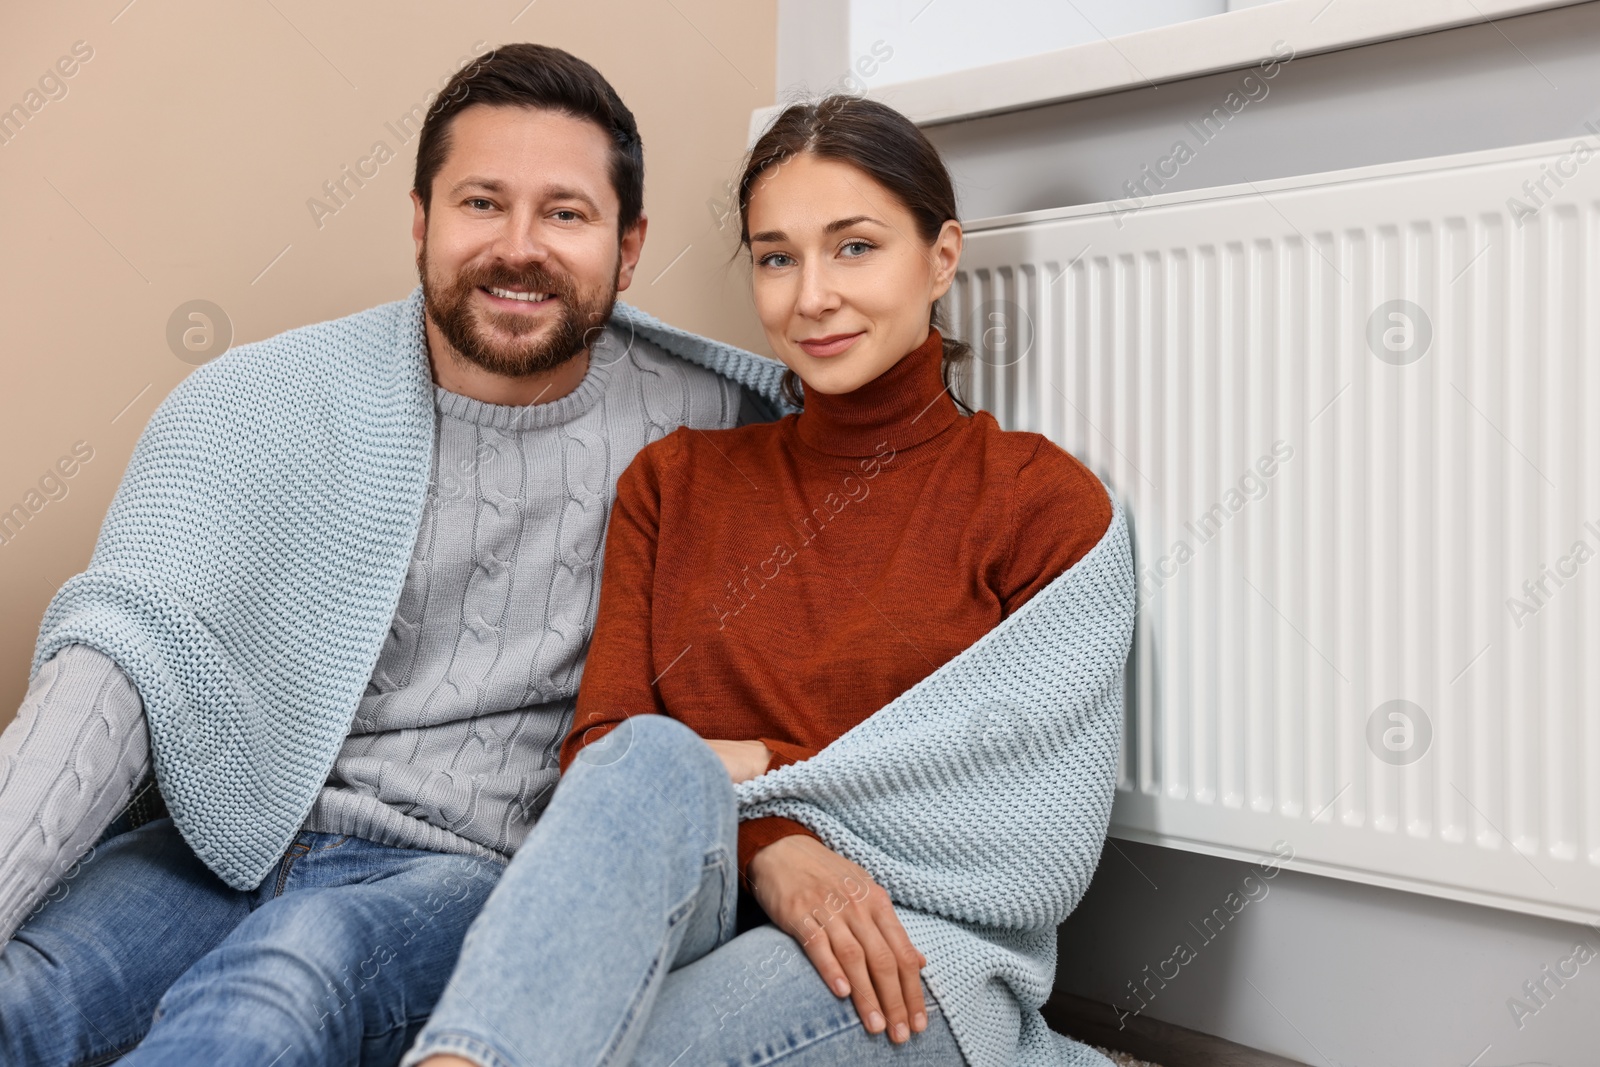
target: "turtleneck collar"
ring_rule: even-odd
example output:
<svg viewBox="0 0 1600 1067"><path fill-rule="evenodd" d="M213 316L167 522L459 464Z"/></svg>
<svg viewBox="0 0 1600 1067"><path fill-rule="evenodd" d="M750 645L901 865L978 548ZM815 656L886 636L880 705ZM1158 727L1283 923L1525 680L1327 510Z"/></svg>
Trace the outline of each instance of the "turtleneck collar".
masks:
<svg viewBox="0 0 1600 1067"><path fill-rule="evenodd" d="M899 452L935 437L960 416L942 378L943 344L939 331L930 329L927 340L876 378L849 393L830 395L806 390L804 407L795 424L798 436L805 445L828 456L856 458L873 456L885 442Z"/></svg>

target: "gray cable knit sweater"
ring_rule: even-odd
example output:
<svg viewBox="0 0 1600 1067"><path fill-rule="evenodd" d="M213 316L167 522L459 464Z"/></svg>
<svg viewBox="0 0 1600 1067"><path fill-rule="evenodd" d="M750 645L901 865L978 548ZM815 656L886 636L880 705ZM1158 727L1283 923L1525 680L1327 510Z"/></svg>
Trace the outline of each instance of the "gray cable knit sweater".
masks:
<svg viewBox="0 0 1600 1067"><path fill-rule="evenodd" d="M336 761L304 824L304 829L353 835L397 846L510 858L545 804L558 778L557 752L570 720L598 599L602 543L617 478L640 448L681 425L723 429L741 421L741 389L722 377L669 355L637 336L624 346L608 333L594 348L589 371L574 393L550 403L520 407L490 405L436 388L436 437L428 498L394 621ZM121 811L150 772L150 749L138 692L110 659L86 646L69 646L40 669L14 722L0 736L0 943L13 934Z"/></svg>

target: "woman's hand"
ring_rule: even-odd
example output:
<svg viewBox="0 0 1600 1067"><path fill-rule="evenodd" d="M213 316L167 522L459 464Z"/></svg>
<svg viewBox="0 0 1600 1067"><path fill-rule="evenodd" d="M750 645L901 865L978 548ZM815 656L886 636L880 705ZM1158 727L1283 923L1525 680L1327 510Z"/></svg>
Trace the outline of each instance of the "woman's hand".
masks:
<svg viewBox="0 0 1600 1067"><path fill-rule="evenodd" d="M764 774L773 754L762 741L707 740L706 742L721 759L727 769L731 779L736 784Z"/></svg>
<svg viewBox="0 0 1600 1067"><path fill-rule="evenodd" d="M807 835L786 836L757 852L748 863L747 874L756 898L772 921L798 941L820 975L837 996L850 995L867 1030L874 1035L887 1029L891 1042L900 1043L928 1026L919 971L927 960L911 943L894 910L887 892L875 883L863 868Z"/></svg>

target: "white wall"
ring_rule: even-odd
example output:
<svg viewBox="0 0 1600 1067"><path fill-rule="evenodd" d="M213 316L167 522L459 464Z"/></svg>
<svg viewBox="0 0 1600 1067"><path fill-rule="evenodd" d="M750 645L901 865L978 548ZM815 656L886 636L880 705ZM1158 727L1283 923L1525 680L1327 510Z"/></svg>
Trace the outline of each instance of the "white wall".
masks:
<svg viewBox="0 0 1600 1067"><path fill-rule="evenodd" d="M850 73L849 34L850 0L778 0L777 102L784 103L799 97L825 93L827 88Z"/></svg>

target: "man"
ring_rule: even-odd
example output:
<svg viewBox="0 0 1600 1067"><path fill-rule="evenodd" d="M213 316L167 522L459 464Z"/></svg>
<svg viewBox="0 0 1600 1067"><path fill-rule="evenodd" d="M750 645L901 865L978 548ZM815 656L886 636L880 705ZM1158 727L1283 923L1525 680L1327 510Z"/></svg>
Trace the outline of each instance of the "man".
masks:
<svg viewBox="0 0 1600 1067"><path fill-rule="evenodd" d="M28 697L0 740L0 998L0 1061L9 1064L372 1064L396 1062L432 1009L472 919L552 790L598 600L600 549L617 476L644 444L680 426L723 428L776 411L781 366L668 328L614 301L631 282L644 239L641 142L631 113L595 69L556 48L512 44L459 73L431 109L418 143L413 233L422 285L409 299L244 347L193 373L155 415L130 464L88 571L66 584L46 613ZM135 826L124 811L151 768L170 813Z"/></svg>

